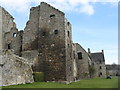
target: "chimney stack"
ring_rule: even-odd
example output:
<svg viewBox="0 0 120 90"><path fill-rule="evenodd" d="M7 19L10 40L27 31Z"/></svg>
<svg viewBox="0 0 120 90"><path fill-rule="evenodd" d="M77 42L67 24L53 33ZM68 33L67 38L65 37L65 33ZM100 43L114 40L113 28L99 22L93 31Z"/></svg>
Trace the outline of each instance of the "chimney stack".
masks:
<svg viewBox="0 0 120 90"><path fill-rule="evenodd" d="M88 48L88 54L91 54L90 48Z"/></svg>
<svg viewBox="0 0 120 90"><path fill-rule="evenodd" d="M104 50L102 50L103 55L104 54Z"/></svg>

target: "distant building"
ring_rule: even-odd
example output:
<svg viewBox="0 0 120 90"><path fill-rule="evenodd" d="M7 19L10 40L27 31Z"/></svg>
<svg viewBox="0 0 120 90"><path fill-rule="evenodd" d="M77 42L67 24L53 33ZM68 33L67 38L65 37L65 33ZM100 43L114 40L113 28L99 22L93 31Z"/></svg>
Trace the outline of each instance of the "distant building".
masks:
<svg viewBox="0 0 120 90"><path fill-rule="evenodd" d="M106 65L106 71L108 75L116 76L120 76L120 65L113 64L111 65Z"/></svg>
<svg viewBox="0 0 120 90"><path fill-rule="evenodd" d="M104 53L103 49L102 52L91 53L89 48L88 50L89 54L92 60L92 63L95 68L95 72L94 77L106 77L106 70L105 61Z"/></svg>

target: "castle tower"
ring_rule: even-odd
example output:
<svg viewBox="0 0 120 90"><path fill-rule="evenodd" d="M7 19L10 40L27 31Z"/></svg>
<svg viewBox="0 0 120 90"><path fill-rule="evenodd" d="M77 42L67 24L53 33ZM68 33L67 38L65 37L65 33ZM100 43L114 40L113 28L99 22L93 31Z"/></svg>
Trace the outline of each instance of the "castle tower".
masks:
<svg viewBox="0 0 120 90"><path fill-rule="evenodd" d="M33 7L30 12L30 20L28 21L26 26L25 29L23 37L23 57L28 57L28 55L30 55L29 58L34 63L33 67L34 71L41 72L41 71L45 73L45 80L48 81L69 81L69 82L73 80L72 75L73 75L72 72L72 45L71 24L67 20L65 17L64 13L46 3L42 2L40 6L37 7Z"/></svg>

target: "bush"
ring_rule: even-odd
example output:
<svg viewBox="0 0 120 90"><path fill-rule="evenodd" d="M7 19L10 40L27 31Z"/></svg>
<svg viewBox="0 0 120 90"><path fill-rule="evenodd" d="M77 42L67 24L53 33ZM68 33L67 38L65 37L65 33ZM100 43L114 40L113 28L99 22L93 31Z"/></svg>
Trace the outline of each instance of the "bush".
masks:
<svg viewBox="0 0 120 90"><path fill-rule="evenodd" d="M96 71L94 66L92 65L90 66L89 67L89 71L91 79L94 75L95 73L95 71Z"/></svg>
<svg viewBox="0 0 120 90"><path fill-rule="evenodd" d="M42 72L35 72L33 73L34 81L37 82L43 82L44 80L44 73Z"/></svg>

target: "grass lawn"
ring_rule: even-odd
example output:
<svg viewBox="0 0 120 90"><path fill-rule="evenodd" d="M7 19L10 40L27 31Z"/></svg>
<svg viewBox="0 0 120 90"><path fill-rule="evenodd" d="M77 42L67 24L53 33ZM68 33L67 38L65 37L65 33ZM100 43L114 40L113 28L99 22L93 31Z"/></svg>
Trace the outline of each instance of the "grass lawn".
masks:
<svg viewBox="0 0 120 90"><path fill-rule="evenodd" d="M19 85L5 86L2 88L118 88L118 77L113 77L112 79L98 78L91 79L85 80L81 80L77 82L75 82L68 84L55 83L51 82L35 82L31 84L25 84Z"/></svg>

